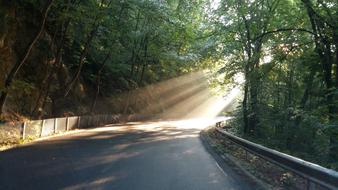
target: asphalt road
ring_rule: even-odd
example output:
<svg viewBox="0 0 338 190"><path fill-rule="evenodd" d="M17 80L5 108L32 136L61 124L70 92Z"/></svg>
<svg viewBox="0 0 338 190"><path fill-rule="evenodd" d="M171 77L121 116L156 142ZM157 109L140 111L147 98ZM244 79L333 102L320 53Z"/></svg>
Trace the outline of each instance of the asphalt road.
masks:
<svg viewBox="0 0 338 190"><path fill-rule="evenodd" d="M15 189L27 189L31 190L46 189L106 189L129 190L211 190L252 189L249 183L238 175L229 167L219 166L203 145L199 136L201 122L169 121L163 122L131 123L123 125L116 125L73 133L47 139L6 151L0 153L0 190Z"/></svg>

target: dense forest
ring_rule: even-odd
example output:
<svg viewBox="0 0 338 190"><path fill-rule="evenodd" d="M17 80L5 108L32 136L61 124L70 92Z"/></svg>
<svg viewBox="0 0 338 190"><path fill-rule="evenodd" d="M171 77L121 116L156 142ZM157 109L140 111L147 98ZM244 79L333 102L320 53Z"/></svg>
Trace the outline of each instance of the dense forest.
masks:
<svg viewBox="0 0 338 190"><path fill-rule="evenodd" d="M337 1L309 0L294 0L282 1L278 0L256 1L227 0L222 1L213 18L215 30L219 35L215 36L221 49L222 56L227 57L222 60L224 66L222 70L226 79L237 73L242 73L245 77L241 109L237 113L237 122L240 132L260 142L292 154L317 162L331 163L332 167L338 168L338 82L338 8Z"/></svg>
<svg viewBox="0 0 338 190"><path fill-rule="evenodd" d="M1 38L1 94L0 103L3 113L18 113L33 118L48 117L66 114L83 114L95 112L120 112L125 109L117 103L121 100L108 101L115 95L160 81L178 76L196 69L206 53L204 42L206 38L196 39L203 35L203 30L197 30L202 27L203 19L201 2L193 2L185 1L168 3L157 1L127 1L97 0L33 1L22 1L1 1L1 21L2 25Z"/></svg>
<svg viewBox="0 0 338 190"><path fill-rule="evenodd" d="M257 142L332 168L338 168L338 6L336 0L164 0L21 0L15 1L0 0L0 91L1 120L19 119L23 117L34 119L67 115L106 113L133 113L137 111L127 104L130 91L189 73L204 70L213 70L214 74L209 79L211 87L220 86L228 88L239 86L242 90L240 106L231 113L235 118L231 123L238 134ZM244 78L244 82L239 82L238 78Z"/></svg>

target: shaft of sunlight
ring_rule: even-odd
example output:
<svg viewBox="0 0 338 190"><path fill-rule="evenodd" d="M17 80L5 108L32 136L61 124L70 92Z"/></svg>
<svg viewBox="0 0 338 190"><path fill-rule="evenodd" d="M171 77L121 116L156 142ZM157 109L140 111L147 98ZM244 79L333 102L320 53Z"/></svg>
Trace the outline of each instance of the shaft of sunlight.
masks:
<svg viewBox="0 0 338 190"><path fill-rule="evenodd" d="M176 125L185 128L194 127L203 128L209 125L218 116L224 116L224 113L230 111L237 102L237 98L240 93L239 87L235 87L227 92L221 93L226 95L222 96L224 97L215 95L211 90L209 86L206 74L203 72L195 72L155 84L133 91L127 96L128 100L128 110L134 110L134 113L146 115L155 116L159 119L170 121L183 120ZM237 76L238 83L243 83L243 77L241 74Z"/></svg>

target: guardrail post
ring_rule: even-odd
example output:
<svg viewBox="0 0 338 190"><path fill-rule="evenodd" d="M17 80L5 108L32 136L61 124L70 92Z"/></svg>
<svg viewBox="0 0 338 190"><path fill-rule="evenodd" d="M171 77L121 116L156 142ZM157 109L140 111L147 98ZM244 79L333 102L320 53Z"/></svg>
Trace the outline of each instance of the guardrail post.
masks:
<svg viewBox="0 0 338 190"><path fill-rule="evenodd" d="M312 180L306 179L306 189L309 190L315 190L316 188L316 184L311 181Z"/></svg>
<svg viewBox="0 0 338 190"><path fill-rule="evenodd" d="M66 131L70 130L69 129L69 117L66 117Z"/></svg>
<svg viewBox="0 0 338 190"><path fill-rule="evenodd" d="M80 128L80 126L81 118L82 117L78 116L77 127L79 130Z"/></svg>
<svg viewBox="0 0 338 190"><path fill-rule="evenodd" d="M27 123L25 122L23 122L22 125L22 138L24 141L26 134L26 127Z"/></svg>
<svg viewBox="0 0 338 190"><path fill-rule="evenodd" d="M41 127L40 136L38 137L42 137L42 135L45 123L45 120L43 118Z"/></svg>
<svg viewBox="0 0 338 190"><path fill-rule="evenodd" d="M54 133L56 133L57 129L57 118L55 118L54 121Z"/></svg>

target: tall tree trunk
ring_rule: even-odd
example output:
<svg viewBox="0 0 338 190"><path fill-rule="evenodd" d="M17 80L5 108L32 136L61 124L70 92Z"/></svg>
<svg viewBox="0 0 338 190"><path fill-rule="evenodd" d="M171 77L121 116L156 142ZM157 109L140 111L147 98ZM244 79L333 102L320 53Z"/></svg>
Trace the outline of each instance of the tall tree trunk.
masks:
<svg viewBox="0 0 338 190"><path fill-rule="evenodd" d="M90 112L93 113L97 102L98 97L100 92L100 88L101 76L103 69L108 59L110 58L111 54L109 54L111 53L107 54L102 63L100 68L97 73L96 78L96 92L94 97L93 100L91 107Z"/></svg>
<svg viewBox="0 0 338 190"><path fill-rule="evenodd" d="M245 80L244 89L244 95L242 104L243 114L244 131L245 134L248 134L249 132L248 114L248 104L247 106L248 98L248 85L246 81Z"/></svg>
<svg viewBox="0 0 338 190"><path fill-rule="evenodd" d="M34 108L31 110L30 117L33 118L35 114L38 110L40 110L41 107L40 106L42 102L41 100L43 99L43 95L45 92L45 87L46 83L48 83L49 78L49 74L54 71L52 71L49 67L48 69L47 67L47 70L45 74L44 75L46 76L44 76L42 81L41 84L40 88L38 90L38 97L35 104ZM48 67L48 65L46 66Z"/></svg>
<svg viewBox="0 0 338 190"><path fill-rule="evenodd" d="M61 33L60 37L57 41L57 48L55 56L55 62L51 70L49 71L47 79L47 83L41 91L40 96L35 107L32 113L32 116L37 116L40 120L43 114L43 110L46 104L46 102L50 92L50 88L55 71L59 70L60 67L61 69L62 63L62 53L66 36L72 19L71 17L61 23L60 32ZM68 0L68 2L66 8L66 12L68 12L69 11L71 6L74 5L80 1L72 0L74 1ZM40 99L42 99L42 102L39 100ZM56 37L54 37L55 41Z"/></svg>
<svg viewBox="0 0 338 190"><path fill-rule="evenodd" d="M134 41L132 53L131 57L130 61L131 59L130 72L130 78L133 78L135 66L135 63L137 55L136 48L137 50L137 43L138 43L136 39L134 39ZM135 29L133 30L137 31L139 27L140 17L140 11L138 11L136 20Z"/></svg>
<svg viewBox="0 0 338 190"><path fill-rule="evenodd" d="M243 114L244 132L245 134L249 134L250 133L249 115L248 111L249 111L248 105L249 103L249 97L250 75L250 64L249 60L250 60L252 56L251 47L251 32L249 23L244 15L241 15L242 20L243 18L245 29L246 29L245 32L246 43L244 45L244 52L246 52L248 59L246 62L244 74L245 75L244 94L242 105L243 107Z"/></svg>
<svg viewBox="0 0 338 190"><path fill-rule="evenodd" d="M84 49L81 51L78 65L78 68L75 75L72 78L66 87L65 94L64 92L64 97L68 96L69 92L71 91L73 87L80 75L81 74L85 58L86 58L88 51L92 41L96 35L98 29L100 25L99 19L99 15L96 15L93 24L91 28L92 28L89 34L88 35L84 45ZM111 5L112 1L109 1L108 4L105 5L105 0L101 0L100 8L108 7Z"/></svg>
<svg viewBox="0 0 338 190"><path fill-rule="evenodd" d="M39 30L24 52L24 53L21 59L19 59L11 70L7 77L5 81L4 89L6 89L1 92L0 101L0 117L3 113L4 105L5 105L6 99L8 95L9 88L11 87L13 81L21 67L24 65L30 54L34 46L39 39L43 32L47 19L49 11L54 1L55 0L49 0L47 3L42 15L43 15Z"/></svg>
<svg viewBox="0 0 338 190"><path fill-rule="evenodd" d="M334 100L335 96L333 92L333 88L334 86L332 76L333 62L332 58L333 58L331 47L333 45L337 42L331 43L330 41L330 37L327 36L323 30L327 29L323 23L323 20L317 16L317 14L313 8L312 4L310 0L302 0L302 1L306 8L307 12L315 38L314 42L315 44L315 49L320 58L321 63L323 68L323 77L326 88L325 92L329 118L330 122L333 121L336 114L336 106ZM329 156L331 160L338 160L338 143L337 139L338 133L338 128L332 128L329 132L330 147L329 152ZM333 29L334 34L336 34L336 29Z"/></svg>
<svg viewBox="0 0 338 190"><path fill-rule="evenodd" d="M310 1L308 0L302 0L307 10L307 13L311 24L315 39L314 41L315 45L315 49L320 58L320 59L323 69L324 82L326 86L326 91L327 103L330 116L332 118L333 113L334 109L333 104L333 96L332 89L333 85L332 78L332 64L331 45L332 45L328 39L325 34L322 33L323 27L324 27L319 17L318 19Z"/></svg>
<svg viewBox="0 0 338 190"><path fill-rule="evenodd" d="M259 123L259 117L258 112L259 114L258 101L258 92L260 79L259 72L259 63L261 51L261 47L262 45L261 41L259 41L255 43L255 47L252 51L251 49L252 55L252 56L250 60L249 61L249 67L250 71L249 76L249 84L250 104L249 115L248 119L249 127L249 132L253 135L256 131L257 127Z"/></svg>
<svg viewBox="0 0 338 190"><path fill-rule="evenodd" d="M300 102L300 108L304 109L309 98L311 89L312 89L313 84L314 76L316 72L315 73L315 69L311 68L311 71L306 82L306 84L303 96Z"/></svg>
<svg viewBox="0 0 338 190"><path fill-rule="evenodd" d="M89 34L87 38L85 43L84 48L81 52L80 57L78 62L78 66L77 70L75 74L70 81L66 87L66 90L64 94L64 97L68 96L69 92L71 91L73 87L80 75L82 71L83 66L85 58L87 55L88 50L90 45L96 34L96 32L99 26L100 25L96 24L96 20L93 26L93 27L93 28Z"/></svg>
<svg viewBox="0 0 338 190"><path fill-rule="evenodd" d="M30 114L31 116L31 118L33 118L35 114L39 109L40 111L41 105L40 107L42 98L43 100L43 95L45 92L46 81L48 84L49 82L49 76L52 71L49 67L47 63L47 69L46 73L44 73L43 81L41 83L39 90L38 89L39 94L34 107ZM52 40L49 45L50 49L52 49L52 48L55 43L56 38L58 31L59 30L55 30ZM62 28L61 31L62 33Z"/></svg>
<svg viewBox="0 0 338 190"><path fill-rule="evenodd" d="M140 83L142 83L144 77L144 73L148 63L147 57L148 55L148 39L147 34L144 41L144 61L142 67L140 79Z"/></svg>

